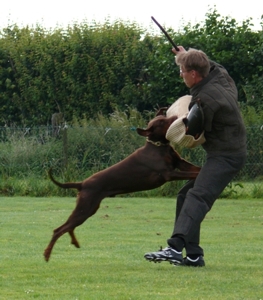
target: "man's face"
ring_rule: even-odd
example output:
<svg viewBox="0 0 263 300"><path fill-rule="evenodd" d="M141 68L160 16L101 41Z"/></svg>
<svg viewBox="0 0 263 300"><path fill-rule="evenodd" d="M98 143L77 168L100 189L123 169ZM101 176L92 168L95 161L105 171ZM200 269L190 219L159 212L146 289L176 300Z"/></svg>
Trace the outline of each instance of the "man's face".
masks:
<svg viewBox="0 0 263 300"><path fill-rule="evenodd" d="M180 77L182 77L184 81L184 82L188 88L190 88L194 86L198 81L197 80L197 72L193 70L188 71L182 66L181 65L180 72Z"/></svg>

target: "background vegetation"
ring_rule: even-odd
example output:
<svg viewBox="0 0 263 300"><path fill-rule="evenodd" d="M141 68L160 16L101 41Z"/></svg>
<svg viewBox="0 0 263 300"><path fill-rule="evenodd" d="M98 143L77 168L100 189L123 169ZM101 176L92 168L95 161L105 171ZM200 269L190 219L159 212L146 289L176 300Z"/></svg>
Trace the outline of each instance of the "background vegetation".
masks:
<svg viewBox="0 0 263 300"><path fill-rule="evenodd" d="M145 120L136 109L128 109L124 111L116 111L108 116L98 115L96 119L75 120L71 126L59 128L58 136L53 136L51 126L19 128L20 127L2 128L2 142L0 142L0 194L8 196L21 195L27 196L76 195L76 190L63 190L52 184L47 175L47 171L52 167L56 178L60 181L80 181L98 171L106 168L120 161L145 144L145 139L137 134L136 127L146 128ZM252 111L248 111L247 116L248 157L246 165L220 197L233 197L237 198L249 196L255 198L262 197L263 193L262 179L263 175L263 152L262 125L260 125L258 116ZM167 183L161 187L150 191L138 192L127 196L169 196L173 197L185 181L177 181L171 183ZM203 165L205 154L201 146L194 149L176 149L184 158L198 165ZM148 119L152 118L153 114L149 112Z"/></svg>
<svg viewBox="0 0 263 300"><path fill-rule="evenodd" d="M75 117L80 118L86 117L95 118L98 112L107 115L117 109L124 110L127 105L141 112L152 110L158 106L165 106L188 92L179 75L179 71L175 64L170 45L164 35L149 32L133 23L115 22L116 23L92 24L83 23L48 31L40 26L20 28L16 25L9 26L0 32L0 126L15 124L19 126L38 125L48 125L52 114L60 109L63 113L67 122L71 122ZM263 35L262 31L253 32L251 20L246 20L240 25L235 20L228 17L222 17L215 9L209 11L204 22L192 26L186 25L177 32L170 28L166 28L174 40L187 48L192 47L204 50L211 59L215 60L225 66L237 84L240 95L240 102L245 105L252 105L257 111L262 109L263 71Z"/></svg>
<svg viewBox="0 0 263 300"><path fill-rule="evenodd" d="M135 131L135 127L145 127L149 119L153 117L156 108L169 105L180 96L189 93L181 79L171 51L171 46L163 35L147 31L136 24L115 21L115 23L93 24L83 23L48 31L40 26L21 28L14 24L0 31L0 193L4 195L24 195L41 196L53 194L73 194L73 192L60 191L48 181L46 172L52 165L56 175L62 180L80 180L123 159L146 142ZM204 22L192 26L186 24L176 32L171 28L166 28L172 38L179 44L204 50L210 57L226 67L238 86L240 105L247 128L248 136L248 162L237 179L239 188L241 182L258 182L262 179L263 147L262 133L263 113L262 104L263 92L263 31L253 31L251 20L246 20L240 25L233 19L219 15L215 9L209 11ZM139 195L174 195L176 190L181 186L182 182L168 184L157 190L144 193ZM178 149L186 159L201 165L204 159L202 148L189 151ZM53 113L61 113L63 117L55 127L50 125ZM256 184L249 193L255 196L263 194Z"/></svg>

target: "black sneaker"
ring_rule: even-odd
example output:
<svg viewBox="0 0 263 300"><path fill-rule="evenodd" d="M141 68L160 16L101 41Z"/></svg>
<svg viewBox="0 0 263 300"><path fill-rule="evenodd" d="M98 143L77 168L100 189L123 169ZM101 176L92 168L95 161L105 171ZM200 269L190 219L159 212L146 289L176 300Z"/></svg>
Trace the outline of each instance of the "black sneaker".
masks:
<svg viewBox="0 0 263 300"><path fill-rule="evenodd" d="M177 251L170 247L167 247L163 249L161 248L158 252L154 252L146 253L144 256L146 260L156 262L169 261L169 262L174 264L177 265L181 264L183 260L182 253Z"/></svg>
<svg viewBox="0 0 263 300"><path fill-rule="evenodd" d="M196 259L192 259L188 257L185 257L180 265L182 266L186 266L201 267L205 266L205 262L203 258L203 256L200 256Z"/></svg>

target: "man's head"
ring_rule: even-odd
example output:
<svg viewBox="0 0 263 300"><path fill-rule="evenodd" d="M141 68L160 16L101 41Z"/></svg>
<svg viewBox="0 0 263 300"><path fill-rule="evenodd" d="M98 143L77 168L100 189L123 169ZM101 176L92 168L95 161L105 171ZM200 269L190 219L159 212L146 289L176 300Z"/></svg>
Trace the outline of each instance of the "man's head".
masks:
<svg viewBox="0 0 263 300"><path fill-rule="evenodd" d="M180 75L183 79L187 87L191 88L192 87L199 82L209 74L210 67L210 63L208 58L207 56L203 51L194 49L189 49L188 51L182 52L177 53L176 60L176 64L181 67L180 68Z"/></svg>

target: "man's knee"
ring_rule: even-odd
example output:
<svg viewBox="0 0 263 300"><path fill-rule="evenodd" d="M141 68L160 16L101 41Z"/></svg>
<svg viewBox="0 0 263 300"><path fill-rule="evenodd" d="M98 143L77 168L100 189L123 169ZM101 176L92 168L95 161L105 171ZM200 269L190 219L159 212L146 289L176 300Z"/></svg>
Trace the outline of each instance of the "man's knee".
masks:
<svg viewBox="0 0 263 300"><path fill-rule="evenodd" d="M177 196L176 207L176 219L177 219L179 215L184 204L185 199L188 192L194 185L194 180L190 180L192 181L188 181L179 191Z"/></svg>
<svg viewBox="0 0 263 300"><path fill-rule="evenodd" d="M194 199L190 200L187 198L181 210L176 222L174 234L179 235L177 234L184 236L184 238L187 238L187 236L191 236L200 225L208 211L210 210L209 206L203 201L196 200Z"/></svg>

